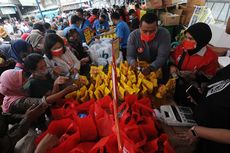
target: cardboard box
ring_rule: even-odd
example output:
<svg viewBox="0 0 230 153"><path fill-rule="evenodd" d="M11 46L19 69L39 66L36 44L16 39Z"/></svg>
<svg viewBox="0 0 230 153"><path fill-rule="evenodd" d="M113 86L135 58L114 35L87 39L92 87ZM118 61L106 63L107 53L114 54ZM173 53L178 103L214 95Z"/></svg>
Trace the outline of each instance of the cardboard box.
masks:
<svg viewBox="0 0 230 153"><path fill-rule="evenodd" d="M176 14L174 14L167 12L165 12L161 14L160 17L161 21L164 26L170 26L179 25L180 21L180 15Z"/></svg>
<svg viewBox="0 0 230 153"><path fill-rule="evenodd" d="M187 6L189 7L193 7L195 5L201 6L205 6L205 4L206 0L187 0Z"/></svg>
<svg viewBox="0 0 230 153"><path fill-rule="evenodd" d="M146 0L146 8L151 9L157 9L162 7L163 5L163 4L162 0Z"/></svg>
<svg viewBox="0 0 230 153"><path fill-rule="evenodd" d="M181 5L180 4L180 9L184 10L182 11L181 22L180 23L184 25L188 25L192 16L195 9L195 7L189 7Z"/></svg>
<svg viewBox="0 0 230 153"><path fill-rule="evenodd" d="M163 0L164 4L166 4L166 6L174 5L180 3L184 1L182 0Z"/></svg>

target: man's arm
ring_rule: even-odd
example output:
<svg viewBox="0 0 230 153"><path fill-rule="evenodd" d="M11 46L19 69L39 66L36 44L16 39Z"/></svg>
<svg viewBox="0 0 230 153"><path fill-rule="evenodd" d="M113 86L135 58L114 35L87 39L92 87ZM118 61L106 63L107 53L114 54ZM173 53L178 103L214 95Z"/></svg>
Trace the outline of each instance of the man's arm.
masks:
<svg viewBox="0 0 230 153"><path fill-rule="evenodd" d="M128 39L127 46L127 60L130 65L132 65L136 63L137 56L136 52L135 41L136 37L135 37L134 33L131 33Z"/></svg>
<svg viewBox="0 0 230 153"><path fill-rule="evenodd" d="M158 41L159 43L158 50L158 54L156 60L151 63L151 67L155 70L156 70L163 66L166 62L169 57L170 50L170 46L171 40L170 34L167 30L167 32L165 32L160 36Z"/></svg>

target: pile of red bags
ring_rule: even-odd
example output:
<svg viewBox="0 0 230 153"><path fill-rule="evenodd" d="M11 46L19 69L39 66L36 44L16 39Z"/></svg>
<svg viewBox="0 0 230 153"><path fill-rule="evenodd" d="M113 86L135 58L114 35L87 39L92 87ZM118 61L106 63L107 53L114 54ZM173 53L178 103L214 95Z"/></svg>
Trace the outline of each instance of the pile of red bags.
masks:
<svg viewBox="0 0 230 153"><path fill-rule="evenodd" d="M49 126L47 131L37 139L37 143L48 133L57 135L60 140L60 144L48 151L50 153L118 153L117 134L116 136L114 121L112 99L108 96L107 96L95 102L92 100L79 105L76 101L69 101L61 108L52 109L52 113L56 120L52 121ZM123 149L123 153L156 153L160 152L165 153L173 153L175 152L170 145L166 134L160 132L160 126L153 115L153 111L151 107L151 101L147 98L139 99L134 94L129 96L125 97L125 102L120 105L118 109L118 113Z"/></svg>

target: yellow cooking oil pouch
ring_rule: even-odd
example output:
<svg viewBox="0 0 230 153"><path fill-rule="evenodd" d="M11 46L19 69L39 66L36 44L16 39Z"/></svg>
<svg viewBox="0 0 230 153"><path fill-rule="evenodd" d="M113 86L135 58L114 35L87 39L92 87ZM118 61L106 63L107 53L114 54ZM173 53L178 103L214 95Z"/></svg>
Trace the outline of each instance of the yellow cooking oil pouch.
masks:
<svg viewBox="0 0 230 153"><path fill-rule="evenodd" d="M99 90L97 88L94 93L95 96L97 100L102 98L103 97Z"/></svg>
<svg viewBox="0 0 230 153"><path fill-rule="evenodd" d="M104 96L106 96L110 94L110 90L106 87L104 89Z"/></svg>
<svg viewBox="0 0 230 153"><path fill-rule="evenodd" d="M77 91L74 91L70 93L65 96L65 99L69 99L74 98L77 96Z"/></svg>
<svg viewBox="0 0 230 153"><path fill-rule="evenodd" d="M81 98L80 97L81 102L85 102L89 100L88 95L88 91L86 91L84 96Z"/></svg>
<svg viewBox="0 0 230 153"><path fill-rule="evenodd" d="M88 85L89 83L89 82L86 76L84 76L80 75L79 79L80 83L82 83L84 85Z"/></svg>
<svg viewBox="0 0 230 153"><path fill-rule="evenodd" d="M142 82L145 87L147 87L148 90L151 94L153 90L153 83L145 79L143 79Z"/></svg>

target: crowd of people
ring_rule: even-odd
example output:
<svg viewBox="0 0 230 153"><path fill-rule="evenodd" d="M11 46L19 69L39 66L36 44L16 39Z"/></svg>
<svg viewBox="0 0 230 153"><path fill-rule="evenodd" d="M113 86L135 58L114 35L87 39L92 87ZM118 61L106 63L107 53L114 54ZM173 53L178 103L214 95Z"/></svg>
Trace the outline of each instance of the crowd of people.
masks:
<svg viewBox="0 0 230 153"><path fill-rule="evenodd" d="M81 74L88 77L92 60L89 55L87 48L83 45L86 41L84 34L84 29L89 28L94 34L95 38L106 34L115 33L120 43L120 50L123 56L123 60L127 60L134 69L138 67L138 61L144 61L150 64L148 67L141 70L144 75L148 75L153 72L161 68L163 73L163 83L170 78L176 78L175 100L178 104L191 107L194 111L196 121L198 125L193 127L186 133L179 137L192 143L198 141L198 151L202 153L225 153L230 152L230 122L228 118L230 105L228 104L230 87L229 78L230 66L220 69L218 62L218 56L208 45L212 37L212 32L209 26L204 23L196 23L185 30L183 39L178 46L171 51L171 37L169 31L158 24L158 17L152 13L147 13L140 18L140 8L137 4L134 9L127 10L125 6L120 7L116 6L112 9L108 10L104 9L93 9L91 13L87 12L80 8L74 12L65 17L58 16L53 18L50 23L36 22L33 17L31 20L27 19L20 23L15 20L13 25L6 19L3 26L0 26L0 35L3 40L11 43L2 43L0 46L0 91L2 98L2 108L0 116L0 146L3 153L12 153L17 142L26 135L29 129L36 129L37 131L45 131L47 128L47 119L52 120L48 108L63 105L63 97L67 94L80 88L81 84L73 84L72 80L77 80ZM190 85L194 85L200 92L203 96L194 105L188 97L186 90ZM52 147L57 143L55 138L55 143L50 146L42 145L35 151L38 153L43 153L47 152L47 148L41 148L41 146ZM20 36L20 39L12 40L10 36L15 33ZM8 131L8 125L17 123L18 124ZM227 32L230 32L227 26ZM34 152L35 148L30 151Z"/></svg>

